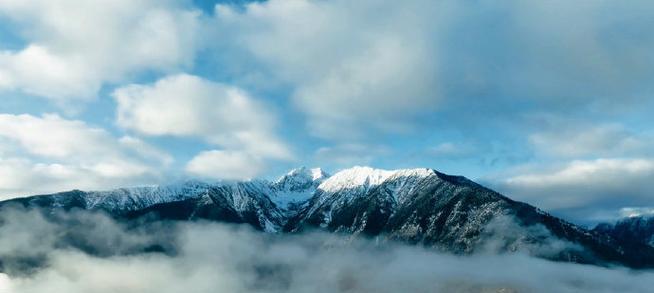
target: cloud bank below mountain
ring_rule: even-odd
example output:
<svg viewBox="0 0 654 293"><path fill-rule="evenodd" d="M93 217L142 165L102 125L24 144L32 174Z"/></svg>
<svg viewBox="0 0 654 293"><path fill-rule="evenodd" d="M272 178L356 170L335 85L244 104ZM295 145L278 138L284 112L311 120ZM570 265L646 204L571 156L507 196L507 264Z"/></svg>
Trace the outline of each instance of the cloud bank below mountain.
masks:
<svg viewBox="0 0 654 293"><path fill-rule="evenodd" d="M581 265L556 263L533 258L521 254L503 255L484 254L466 257L441 254L421 248L397 245L378 245L371 241L347 239L325 234L273 235L256 232L243 227L209 223L164 224L147 229L158 229L156 233L123 225L99 214L73 212L61 216L62 221L52 222L33 211L13 210L2 214L0 230L0 257L5 274L0 274L0 293L61 292L213 292L217 290L228 292L493 292L503 289L508 292L645 292L654 285L652 272L634 272L619 268L612 269ZM174 246L170 253L137 252L165 238L173 239ZM20 259L44 259L46 265L32 271L22 269ZM85 244L87 253L64 244L72 239ZM77 223L73 230L69 227L71 223Z"/></svg>

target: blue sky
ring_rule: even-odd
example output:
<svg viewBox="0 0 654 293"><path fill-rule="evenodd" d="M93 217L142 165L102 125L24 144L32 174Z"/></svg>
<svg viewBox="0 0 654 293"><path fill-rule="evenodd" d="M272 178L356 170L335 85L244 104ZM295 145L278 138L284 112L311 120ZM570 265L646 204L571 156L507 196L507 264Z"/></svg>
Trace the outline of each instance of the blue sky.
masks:
<svg viewBox="0 0 654 293"><path fill-rule="evenodd" d="M157 183L186 178L222 179L273 178L296 166L320 166L331 172L358 164L384 168L428 167L472 178L515 198L584 224L631 214L653 212L654 186L654 56L654 6L650 2L556 1L525 3L521 1L355 1L336 0L260 1L53 1L0 1L0 195L4 197L77 188L98 189Z"/></svg>

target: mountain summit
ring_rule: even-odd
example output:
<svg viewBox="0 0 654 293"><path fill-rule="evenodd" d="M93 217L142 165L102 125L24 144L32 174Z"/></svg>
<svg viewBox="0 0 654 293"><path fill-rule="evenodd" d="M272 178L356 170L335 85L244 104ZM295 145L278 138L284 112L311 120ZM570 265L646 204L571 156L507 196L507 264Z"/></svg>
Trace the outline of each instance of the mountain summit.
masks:
<svg viewBox="0 0 654 293"><path fill-rule="evenodd" d="M0 210L15 205L43 210L47 214L57 210L83 209L104 211L120 221L203 220L248 224L256 229L272 233L299 233L310 230L319 230L348 235L375 238L381 242L396 241L419 245L458 254L521 252L553 260L603 265L623 265L635 268L654 267L654 248L640 243L626 242L601 231L590 231L550 215L528 204L515 201L461 176L452 176L430 169L381 170L368 167L354 167L329 175L320 169L297 168L274 181L261 180L209 183L194 181L153 187L127 188L98 192L74 191L8 200L0 203Z"/></svg>

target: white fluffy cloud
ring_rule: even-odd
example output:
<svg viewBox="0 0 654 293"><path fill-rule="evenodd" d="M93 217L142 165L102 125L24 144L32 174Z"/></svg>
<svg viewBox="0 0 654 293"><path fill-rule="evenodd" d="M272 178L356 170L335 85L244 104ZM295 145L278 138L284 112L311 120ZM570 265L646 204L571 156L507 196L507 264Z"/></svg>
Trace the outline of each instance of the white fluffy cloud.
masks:
<svg viewBox="0 0 654 293"><path fill-rule="evenodd" d="M199 176L208 177L231 180L254 178L264 167L264 163L261 158L251 155L246 152L232 151L213 150L200 153L189 162L186 167L186 171L192 174Z"/></svg>
<svg viewBox="0 0 654 293"><path fill-rule="evenodd" d="M145 135L158 136L163 135L200 138L221 149L202 153L191 161L186 169L193 174L216 178L249 178L259 173L264 167L263 161L268 159L287 160L293 158L287 146L274 133L277 120L275 116L266 106L238 88L210 81L191 75L181 74L164 78L151 85L131 85L117 89L113 94L118 104L117 119L119 125Z"/></svg>
<svg viewBox="0 0 654 293"><path fill-rule="evenodd" d="M0 51L0 90L14 90L48 98L60 103L72 100L86 100L94 98L103 83L124 81L130 76L143 71L169 71L190 65L194 57L197 43L197 32L200 26L201 12L187 9L175 1L159 1L155 0L133 1L128 0L110 1L97 0L93 1L1 0L0 5L0 19L8 20L17 28L15 32L26 43L23 49Z"/></svg>
<svg viewBox="0 0 654 293"><path fill-rule="evenodd" d="M520 252L499 255L479 254L464 257L439 253L435 250L409 246L389 244L317 233L280 236L262 233L243 227L201 222L166 225L170 229L128 229L102 215L74 213L54 223L34 212L3 210L0 232L0 256L10 256L4 266L15 269L0 275L0 293L116 293L176 293L183 292L208 293L217 291L238 293L257 292L317 292L322 293L343 292L535 292L585 293L590 292L649 292L654 285L654 273L645 270L634 272L621 267L606 268L588 265L555 262L529 257ZM175 254L140 253L145 247L174 241ZM102 257L71 248L71 238L111 256ZM44 257L47 264L22 274L32 263L20 260L31 260L35 254ZM551 245L533 247L536 251L547 253L562 242L555 239ZM505 225L512 229L514 223L494 223L492 229ZM502 235L512 235L513 230L502 227Z"/></svg>
<svg viewBox="0 0 654 293"><path fill-rule="evenodd" d="M216 9L216 26L219 35L233 37L229 41L244 47L260 62L268 66L275 76L295 87L292 99L296 106L308 115L311 132L319 136L332 138L360 136L365 129L400 131L406 129L406 117L433 109L438 100L438 88L436 80L436 54L431 35L436 19L432 15L435 6L426 1L413 1L395 5L373 1L284 1L274 0L261 3L249 4L243 12L225 5L218 5Z"/></svg>
<svg viewBox="0 0 654 293"><path fill-rule="evenodd" d="M605 220L622 215L623 208L627 207L650 206L654 196L654 160L644 158L640 159L614 159L576 160L566 164L549 168L531 166L516 170L513 175L499 183L497 188L513 198L531 203L541 208L558 212L575 220L584 221Z"/></svg>
<svg viewBox="0 0 654 293"><path fill-rule="evenodd" d="M75 120L67 120L53 114L41 116L0 114L0 196L23 195L45 192L52 192L75 188L86 189L111 188L126 184L138 184L151 183L161 176L161 167L171 164L172 158L167 154L134 137L116 138L103 129L90 126L84 122Z"/></svg>

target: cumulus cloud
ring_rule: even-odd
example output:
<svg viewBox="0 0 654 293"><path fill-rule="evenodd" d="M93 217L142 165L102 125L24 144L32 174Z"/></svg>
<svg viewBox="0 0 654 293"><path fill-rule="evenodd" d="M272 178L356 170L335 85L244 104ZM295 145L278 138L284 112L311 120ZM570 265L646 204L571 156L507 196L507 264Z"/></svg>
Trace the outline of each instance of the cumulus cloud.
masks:
<svg viewBox="0 0 654 293"><path fill-rule="evenodd" d="M93 99L103 84L121 82L144 71L155 71L164 72L191 66L197 46L197 33L200 27L201 13L173 1L83 1L44 1L40 0L18 1L0 1L0 18L11 23L16 28L15 32L26 45L21 49L0 51L0 90L13 90L44 97L63 104L71 104L70 100L86 100Z"/></svg>
<svg viewBox="0 0 654 293"><path fill-rule="evenodd" d="M4 150L0 149L0 196L25 195L40 192L52 192L76 188L93 189L115 187L124 184L151 183L161 176L161 169L172 162L173 157L137 138L128 136L117 138L103 129L91 126L80 120L68 120L54 114L47 114L43 116L0 114L0 143Z"/></svg>
<svg viewBox="0 0 654 293"><path fill-rule="evenodd" d="M553 166L548 169L541 166L534 166L519 168L508 179L500 180L496 187L513 198L528 202L544 209L552 211L581 222L588 221L609 220L619 216L619 210L624 207L649 206L654 196L651 191L654 190L654 161L647 159L615 159L576 160L560 166Z"/></svg>
<svg viewBox="0 0 654 293"><path fill-rule="evenodd" d="M223 149L201 153L188 164L187 169L193 174L216 178L248 178L257 174L263 169L263 161L267 159L286 160L291 159L292 155L286 144L279 139L274 132L277 121L276 116L261 102L253 98L246 92L238 88L210 81L193 75L180 74L166 77L150 85L131 85L119 88L112 94L118 103L117 116L117 123L122 127L144 135L159 136L197 137Z"/></svg>
<svg viewBox="0 0 654 293"><path fill-rule="evenodd" d="M275 77L292 85L295 89L292 98L295 105L308 115L311 132L322 137L359 137L365 129L402 131L407 122L405 117L433 109L438 100L436 75L437 61L435 49L430 35L438 18L433 17L434 7L427 1L412 1L397 5L372 1L358 1L354 3L346 1L275 1L248 4L242 12L225 4L216 6L215 26L218 35L230 37L228 41L247 50L264 66L269 66Z"/></svg>
<svg viewBox="0 0 654 293"><path fill-rule="evenodd" d="M529 6L516 0L501 3L448 1L309 1L277 1L273 0L237 8L218 4L213 23L225 63L240 63L290 86L292 102L307 115L310 132L321 137L347 139L373 135L377 131L399 132L421 127L431 129L440 125L419 124L421 115L443 115L447 123L473 122L489 128L488 116L503 119L524 119L527 113L546 111L563 115L576 115L583 109L589 112L611 113L643 104L651 90L652 63L645 48L654 48L654 35L643 28L652 24L648 14L652 7L648 1L638 1L625 5L621 3L550 1Z"/></svg>
<svg viewBox="0 0 654 293"><path fill-rule="evenodd" d="M583 265L557 263L531 258L523 254L499 255L479 255L464 257L442 254L427 249L398 245L378 245L371 241L346 239L325 234L288 235L284 236L265 234L241 227L209 223L184 223L172 224L158 233L153 230L132 229L109 220L106 216L82 213L61 215L62 221L52 222L31 212L19 210L11 212L12 217L2 217L0 231L0 255L4 262L4 274L0 274L0 289L2 293L63 292L69 293L86 292L213 292L217 290L233 292L592 292L647 292L654 284L652 272L634 272L619 268L610 269ZM17 233L26 240L36 237L47 240L34 247L41 253L42 265L30 271L21 270L16 259L26 256L33 257L33 252L10 241ZM174 253L137 252L132 248L145 247L160 240L161 235L168 235L174 244ZM65 239L73 239L90 247L96 246L116 249L117 253L105 255L77 249L68 245ZM9 254L15 259L6 259Z"/></svg>

